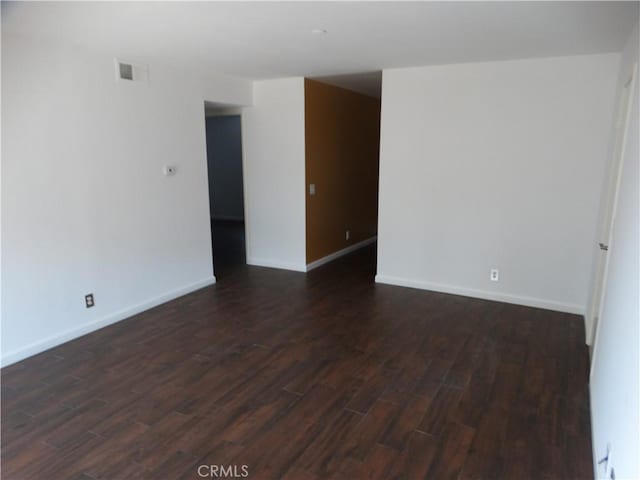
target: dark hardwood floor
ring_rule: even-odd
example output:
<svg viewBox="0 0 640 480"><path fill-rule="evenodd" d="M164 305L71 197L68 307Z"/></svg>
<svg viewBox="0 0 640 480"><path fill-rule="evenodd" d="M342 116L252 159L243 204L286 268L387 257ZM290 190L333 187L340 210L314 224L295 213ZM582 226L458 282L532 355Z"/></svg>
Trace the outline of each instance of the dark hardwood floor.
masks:
<svg viewBox="0 0 640 480"><path fill-rule="evenodd" d="M209 287L11 366L2 371L2 479L198 479L198 465L237 466L237 476L246 464L250 479L515 479L592 479L588 390L588 357L581 319L577 316L417 290L373 284L375 249L369 248L307 274L244 266L227 272L216 286Z"/></svg>

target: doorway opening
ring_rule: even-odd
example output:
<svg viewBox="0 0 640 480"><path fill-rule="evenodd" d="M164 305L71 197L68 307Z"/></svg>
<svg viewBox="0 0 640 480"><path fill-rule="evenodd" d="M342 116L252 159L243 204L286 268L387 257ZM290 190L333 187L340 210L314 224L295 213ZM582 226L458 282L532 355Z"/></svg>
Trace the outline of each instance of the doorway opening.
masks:
<svg viewBox="0 0 640 480"><path fill-rule="evenodd" d="M305 79L305 122L306 242L306 270L311 270L358 250L364 250L356 256L370 265L369 274L373 281L376 271L376 252L378 209L379 157L381 104L380 100L382 72L362 73Z"/></svg>
<svg viewBox="0 0 640 480"><path fill-rule="evenodd" d="M241 108L205 102L205 116L211 231L213 259L216 279L223 279L229 274L246 263L245 226L242 157Z"/></svg>

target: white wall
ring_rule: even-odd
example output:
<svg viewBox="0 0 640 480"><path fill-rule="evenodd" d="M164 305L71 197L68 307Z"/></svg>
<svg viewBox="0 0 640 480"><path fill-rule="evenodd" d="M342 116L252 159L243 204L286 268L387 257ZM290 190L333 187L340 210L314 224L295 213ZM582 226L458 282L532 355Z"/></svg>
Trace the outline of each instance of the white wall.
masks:
<svg viewBox="0 0 640 480"><path fill-rule="evenodd" d="M608 274L594 351L591 375L591 396L594 467L597 478L611 478L595 462L606 455L607 443L611 446L612 460L611 465L615 470L615 479L640 479L640 309L639 304L640 248L640 195L640 175L638 78L636 80L627 137L624 148L622 171L609 254ZM619 80L620 87L625 83L638 59L638 28L637 26L623 54Z"/></svg>
<svg viewBox="0 0 640 480"><path fill-rule="evenodd" d="M2 36L2 361L5 365L194 289L213 282L205 146L204 100L238 104L251 104L251 82L227 78L198 78L157 65L150 65L150 86L115 81L114 56L93 53L49 41ZM175 177L163 177L162 167L168 164L178 166ZM84 294L94 292L96 307L85 309Z"/></svg>
<svg viewBox="0 0 640 480"><path fill-rule="evenodd" d="M251 264L302 271L306 269L305 246L305 150L304 127L304 79L300 77L254 82L254 106L244 109L242 116L243 160L247 262Z"/></svg>
<svg viewBox="0 0 640 480"><path fill-rule="evenodd" d="M582 56L436 66L383 71L378 253L378 281L566 311L584 313L600 189L607 155L619 54ZM490 268L500 269L500 282L489 281Z"/></svg>

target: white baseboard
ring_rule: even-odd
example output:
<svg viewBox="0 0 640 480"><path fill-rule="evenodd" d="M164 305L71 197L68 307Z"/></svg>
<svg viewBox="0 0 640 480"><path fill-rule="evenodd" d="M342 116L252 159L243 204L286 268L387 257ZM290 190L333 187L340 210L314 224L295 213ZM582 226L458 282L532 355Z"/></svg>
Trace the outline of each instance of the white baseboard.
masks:
<svg viewBox="0 0 640 480"><path fill-rule="evenodd" d="M390 276L382 274L377 274L375 278L376 283L387 284L451 294L513 304L544 309L581 315L585 314L585 307L583 306L542 299L531 297L499 293L453 286L412 279Z"/></svg>
<svg viewBox="0 0 640 480"><path fill-rule="evenodd" d="M108 315L97 320L84 324L80 326L35 342L13 351L7 353L3 353L0 362L1 366L4 367L62 344L79 337L99 329L126 319L144 311L215 283L216 279L213 275L212 277L166 293L144 302Z"/></svg>
<svg viewBox="0 0 640 480"><path fill-rule="evenodd" d="M367 239L335 252L312 262L306 265L306 271L309 271L355 251L373 243L377 240L377 235Z"/></svg>
<svg viewBox="0 0 640 480"><path fill-rule="evenodd" d="M247 256L246 263L249 265L262 267L273 268L302 272L307 272L311 270L368 245L376 241L378 236L375 236L347 247L308 264L297 264L293 263Z"/></svg>
<svg viewBox="0 0 640 480"><path fill-rule="evenodd" d="M273 260L256 258L247 256L246 263L249 265L262 267L273 268L302 272L306 272L306 266L303 264L297 264Z"/></svg>

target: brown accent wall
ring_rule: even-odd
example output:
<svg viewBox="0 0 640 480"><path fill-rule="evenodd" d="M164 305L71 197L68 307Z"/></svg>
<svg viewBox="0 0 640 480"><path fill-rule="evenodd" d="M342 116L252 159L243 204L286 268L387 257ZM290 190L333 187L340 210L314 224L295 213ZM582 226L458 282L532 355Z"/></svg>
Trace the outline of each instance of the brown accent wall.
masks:
<svg viewBox="0 0 640 480"><path fill-rule="evenodd" d="M380 124L380 100L316 81L305 79L305 136L306 158L306 256L309 263L376 235L377 231L378 181ZM316 184L316 193L313 197L309 192L309 184ZM346 229L351 231L350 241L345 239Z"/></svg>

